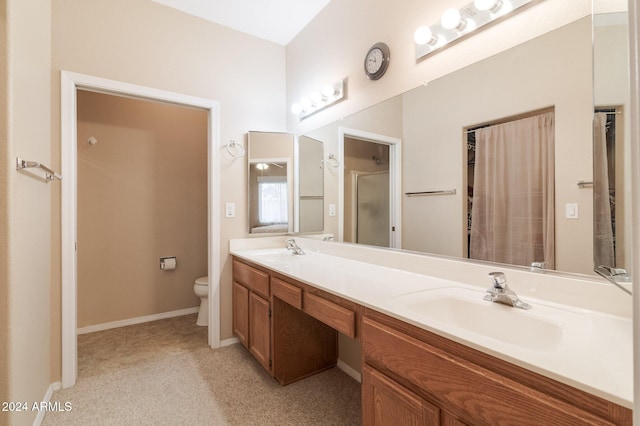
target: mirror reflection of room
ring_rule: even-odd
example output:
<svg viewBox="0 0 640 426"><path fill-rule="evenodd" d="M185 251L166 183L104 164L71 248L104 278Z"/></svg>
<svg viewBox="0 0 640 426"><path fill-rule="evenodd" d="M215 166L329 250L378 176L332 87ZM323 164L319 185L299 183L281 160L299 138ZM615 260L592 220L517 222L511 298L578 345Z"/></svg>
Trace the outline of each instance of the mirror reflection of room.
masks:
<svg viewBox="0 0 640 426"><path fill-rule="evenodd" d="M289 195L287 180L287 163L271 161L267 159L263 161L251 162L250 167L250 184L251 190L250 205L254 207L250 209L251 233L278 232L284 233L288 231L289 215L288 201Z"/></svg>
<svg viewBox="0 0 640 426"><path fill-rule="evenodd" d="M500 53L325 126L307 134L324 142L328 153L338 146L338 127L344 126L366 132L384 133L402 139L402 193L442 191L443 195L424 197L404 197L402 201L402 249L470 259L470 205L467 199L467 139L460 134L473 126L503 123L545 111L554 111L554 194L552 199L554 208L554 235L545 239L546 252L527 254L519 261L495 257L495 262L530 266L534 262L548 269L574 273L594 275L594 256L599 247L593 232L594 221L593 186L579 187L577 182L594 180L593 157L593 98L599 106L627 105L628 90L626 29L623 18L608 17L592 29L591 19L581 19ZM631 250L620 229L629 229L630 213L628 203L623 206L622 193L628 192L629 170L618 166L629 161L623 153L629 152L627 130L622 111L618 116L616 180L615 241L616 265L630 264L622 260ZM326 179L327 203L331 203L331 185L339 186L336 178L328 173ZM576 206L575 215L567 215L567 209ZM330 225L324 232L337 232ZM594 69L592 78L584 69ZM539 248L544 246L538 231ZM324 222L331 225L331 217L326 217Z"/></svg>
<svg viewBox="0 0 640 426"><path fill-rule="evenodd" d="M279 233L293 232L293 181L292 176L294 152L294 140L293 135L286 133L252 131L248 133L248 226L250 234Z"/></svg>

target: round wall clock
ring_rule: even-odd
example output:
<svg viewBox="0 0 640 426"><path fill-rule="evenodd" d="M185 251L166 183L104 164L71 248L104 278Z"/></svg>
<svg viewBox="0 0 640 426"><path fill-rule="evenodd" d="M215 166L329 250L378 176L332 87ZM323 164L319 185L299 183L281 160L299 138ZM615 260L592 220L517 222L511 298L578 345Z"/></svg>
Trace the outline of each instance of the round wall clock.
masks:
<svg viewBox="0 0 640 426"><path fill-rule="evenodd" d="M364 64L364 69L368 78L372 80L376 80L382 77L385 73L388 67L390 59L390 48L384 43L380 42L373 45L368 51L365 57Z"/></svg>

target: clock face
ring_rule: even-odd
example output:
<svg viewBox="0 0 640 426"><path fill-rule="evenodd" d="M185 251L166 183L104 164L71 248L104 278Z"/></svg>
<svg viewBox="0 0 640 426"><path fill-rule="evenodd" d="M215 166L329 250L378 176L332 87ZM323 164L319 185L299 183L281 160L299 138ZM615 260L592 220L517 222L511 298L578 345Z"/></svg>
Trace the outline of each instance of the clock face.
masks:
<svg viewBox="0 0 640 426"><path fill-rule="evenodd" d="M390 60L390 52L388 46L383 43L377 43L371 47L365 56L364 67L365 72L368 78L372 80L376 80L382 77L386 71Z"/></svg>
<svg viewBox="0 0 640 426"><path fill-rule="evenodd" d="M374 74L381 69L384 61L384 57L382 51L377 48L370 51L367 56L366 61L366 69L369 74Z"/></svg>

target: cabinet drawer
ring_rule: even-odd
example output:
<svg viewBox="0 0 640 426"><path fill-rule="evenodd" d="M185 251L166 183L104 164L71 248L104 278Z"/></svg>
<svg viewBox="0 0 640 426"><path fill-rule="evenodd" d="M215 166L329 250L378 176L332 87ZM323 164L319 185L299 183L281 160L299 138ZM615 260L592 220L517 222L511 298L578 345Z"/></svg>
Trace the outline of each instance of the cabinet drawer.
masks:
<svg viewBox="0 0 640 426"><path fill-rule="evenodd" d="M348 337L355 338L355 313L352 311L320 297L304 292L303 311L340 332Z"/></svg>
<svg viewBox="0 0 640 426"><path fill-rule="evenodd" d="M274 297L277 297L287 303L298 309L302 309L302 289L296 287L277 278L272 278L272 293Z"/></svg>
<svg viewBox="0 0 640 426"><path fill-rule="evenodd" d="M426 392L442 407L447 407L455 414L471 424L507 424L530 425L550 424L557 425L612 425L612 423L527 386L442 350L368 318L364 318L362 331L363 343L363 351L365 362L401 378Z"/></svg>
<svg viewBox="0 0 640 426"><path fill-rule="evenodd" d="M269 298L269 274L252 267L234 259L233 262L233 276L234 280L240 283L256 293L259 294L265 298Z"/></svg>

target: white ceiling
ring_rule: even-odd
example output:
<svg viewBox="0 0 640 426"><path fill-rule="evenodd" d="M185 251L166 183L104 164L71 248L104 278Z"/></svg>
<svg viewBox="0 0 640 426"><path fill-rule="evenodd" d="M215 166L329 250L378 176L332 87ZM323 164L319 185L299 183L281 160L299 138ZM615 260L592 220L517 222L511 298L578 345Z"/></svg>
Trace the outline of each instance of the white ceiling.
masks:
<svg viewBox="0 0 640 426"><path fill-rule="evenodd" d="M286 45L332 0L151 0L157 3L165 5L219 24L282 45Z"/></svg>

